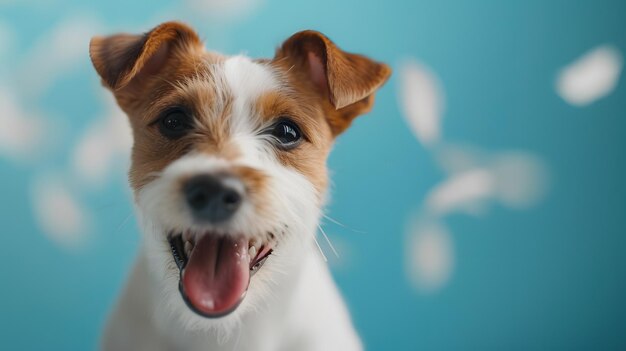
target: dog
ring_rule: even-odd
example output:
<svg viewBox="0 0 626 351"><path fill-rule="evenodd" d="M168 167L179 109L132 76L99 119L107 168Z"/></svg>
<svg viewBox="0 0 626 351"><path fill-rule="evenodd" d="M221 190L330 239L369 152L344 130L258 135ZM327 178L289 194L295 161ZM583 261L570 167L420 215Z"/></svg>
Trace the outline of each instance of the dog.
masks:
<svg viewBox="0 0 626 351"><path fill-rule="evenodd" d="M354 118L371 110L375 93L391 75L391 68L364 56L343 51L324 35L313 30L300 31L286 40L271 59L252 59L245 56L227 56L206 50L194 29L180 22L166 22L143 34L120 34L92 38L89 51L93 66L130 121L134 138L129 179L142 238L137 261L102 336L103 350L361 350L363 346L328 269L314 242L317 228L327 198L328 178L326 160L336 137L349 127Z"/></svg>

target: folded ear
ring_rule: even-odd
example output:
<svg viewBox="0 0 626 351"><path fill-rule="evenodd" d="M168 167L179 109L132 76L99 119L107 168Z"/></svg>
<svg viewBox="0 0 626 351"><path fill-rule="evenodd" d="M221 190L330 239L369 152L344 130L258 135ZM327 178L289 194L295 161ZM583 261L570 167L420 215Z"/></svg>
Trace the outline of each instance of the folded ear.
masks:
<svg viewBox="0 0 626 351"><path fill-rule="evenodd" d="M169 59L176 51L193 49L202 47L201 41L193 30L184 24L177 22L166 22L156 27L147 33L135 35L131 34L119 34L103 37L94 37L90 42L89 52L93 65L105 84L114 91L118 91L132 85L148 76L159 73L167 63Z"/></svg>
<svg viewBox="0 0 626 351"><path fill-rule="evenodd" d="M285 60L290 62L292 66L305 74L317 91L330 101L336 111L333 116L329 116L329 123L335 134L338 134L350 125L352 119L361 114L368 112L371 108L375 91L383 85L391 74L391 70L386 64L377 62L361 55L345 52L340 49L329 39L320 32L309 30L293 34L276 52L275 60Z"/></svg>

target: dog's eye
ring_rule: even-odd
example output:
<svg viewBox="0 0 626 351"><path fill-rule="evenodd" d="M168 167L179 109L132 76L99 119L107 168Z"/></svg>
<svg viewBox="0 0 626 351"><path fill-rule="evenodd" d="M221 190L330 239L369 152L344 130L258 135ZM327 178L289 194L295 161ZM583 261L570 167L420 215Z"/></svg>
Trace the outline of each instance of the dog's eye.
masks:
<svg viewBox="0 0 626 351"><path fill-rule="evenodd" d="M280 143L281 147L286 148L292 148L298 145L302 137L302 133L301 133L299 128L292 120L282 119L272 127L271 132L272 136Z"/></svg>
<svg viewBox="0 0 626 351"><path fill-rule="evenodd" d="M172 139L176 139L181 137L186 134L191 127L191 123L190 118L187 113L181 110L177 109L168 112L162 117L159 124L159 128L161 133L168 138Z"/></svg>

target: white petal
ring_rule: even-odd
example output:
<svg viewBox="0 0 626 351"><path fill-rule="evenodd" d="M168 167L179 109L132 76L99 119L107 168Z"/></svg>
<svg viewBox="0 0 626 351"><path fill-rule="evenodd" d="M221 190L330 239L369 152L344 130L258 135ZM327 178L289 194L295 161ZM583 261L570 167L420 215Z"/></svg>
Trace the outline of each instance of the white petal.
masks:
<svg viewBox="0 0 626 351"><path fill-rule="evenodd" d="M585 54L574 62L562 69L559 73L556 84L556 88L559 95L565 100L571 104L577 106L582 106L587 105L611 93L617 85L618 79L621 73L623 62L622 55L616 47L608 45L602 45Z"/></svg>
<svg viewBox="0 0 626 351"><path fill-rule="evenodd" d="M463 210L468 208L473 209L477 206L482 205L482 202L490 198L494 192L494 180L492 175L488 170L477 168L451 176L438 185L433 188L427 196L426 201L426 205L430 213L440 215L444 215L456 211Z"/></svg>
<svg viewBox="0 0 626 351"><path fill-rule="evenodd" d="M422 64L414 61L408 61L401 66L399 71L400 79L400 102L404 112L404 116L415 135L424 145L431 145L439 141L440 137L441 122L444 106L442 90L438 79L430 69Z"/></svg>
<svg viewBox="0 0 626 351"><path fill-rule="evenodd" d="M30 48L18 69L20 80L20 88L29 94L34 95L41 93L50 87L56 79L74 71L79 64L89 65L89 60L86 54L87 46L91 37L101 32L97 21L87 15L82 15L64 19L51 28L47 29L44 35L39 38Z"/></svg>
<svg viewBox="0 0 626 351"><path fill-rule="evenodd" d="M87 180L91 183L101 183L105 180L111 165L113 155L113 151L109 141L107 130L102 123L96 123L88 129L86 133L81 138L76 146L73 161L73 165L77 173L77 175Z"/></svg>
<svg viewBox="0 0 626 351"><path fill-rule="evenodd" d="M449 174L454 174L462 172L484 165L487 158L487 153L474 146L468 145L461 145L443 144L435 150L435 157L440 167Z"/></svg>
<svg viewBox="0 0 626 351"><path fill-rule="evenodd" d="M195 13L199 13L221 21L226 21L233 20L244 17L248 15L258 8L261 2L260 0L186 0L184 2L189 9Z"/></svg>
<svg viewBox="0 0 626 351"><path fill-rule="evenodd" d="M53 177L47 176L36 181L32 186L31 193L35 217L42 231L49 239L63 248L72 249L78 248L85 244L87 237L88 224L89 220L86 211L74 197L68 188L65 183L54 179Z"/></svg>
<svg viewBox="0 0 626 351"><path fill-rule="evenodd" d="M115 166L119 169L124 169L127 164L132 144L132 133L127 118L115 104L112 98L107 97L107 109L104 116L96 120L87 128L74 147L73 160L73 168L77 175L91 185L102 185L108 178Z"/></svg>
<svg viewBox="0 0 626 351"><path fill-rule="evenodd" d="M407 265L406 269L409 275L409 279L417 290L431 293L442 288L448 281L451 275L454 264L454 252L452 239L447 230L443 225L436 223L420 223L416 218L412 222L409 226L407 236L407 247L409 251L407 257Z"/></svg>
<svg viewBox="0 0 626 351"><path fill-rule="evenodd" d="M0 157L2 155L16 159L35 155L39 150L44 141L44 137L50 133L50 129L46 128L44 120L33 116L26 112L18 100L15 95L11 94L7 88L0 87L0 126L4 126L0 130Z"/></svg>
<svg viewBox="0 0 626 351"><path fill-rule="evenodd" d="M491 166L492 173L495 179L496 195L505 205L516 208L522 208L529 207L537 203L543 196L546 192L548 180L548 173L547 168L543 162L537 157L525 152L507 152L497 155L493 160Z"/></svg>

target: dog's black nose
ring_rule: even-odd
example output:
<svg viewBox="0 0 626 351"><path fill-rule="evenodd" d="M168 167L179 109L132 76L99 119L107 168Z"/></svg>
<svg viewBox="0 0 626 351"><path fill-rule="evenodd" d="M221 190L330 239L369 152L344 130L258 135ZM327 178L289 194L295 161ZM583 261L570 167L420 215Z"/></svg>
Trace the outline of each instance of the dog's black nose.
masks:
<svg viewBox="0 0 626 351"><path fill-rule="evenodd" d="M200 175L192 178L186 182L183 189L186 200L192 211L195 218L199 220L215 223L224 221L230 218L237 210L240 206L242 201L242 196L239 191L232 186L227 185L223 180L217 177L209 175Z"/></svg>

